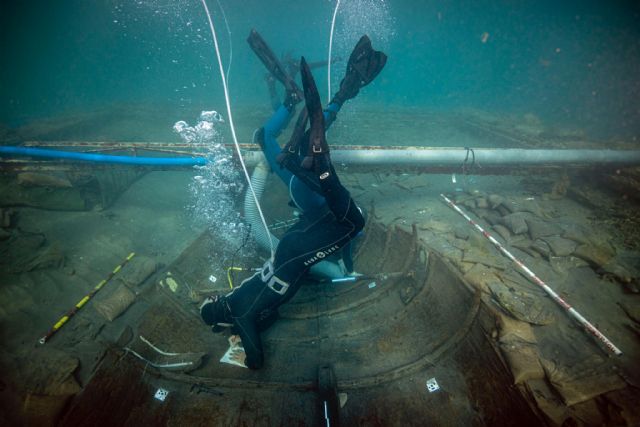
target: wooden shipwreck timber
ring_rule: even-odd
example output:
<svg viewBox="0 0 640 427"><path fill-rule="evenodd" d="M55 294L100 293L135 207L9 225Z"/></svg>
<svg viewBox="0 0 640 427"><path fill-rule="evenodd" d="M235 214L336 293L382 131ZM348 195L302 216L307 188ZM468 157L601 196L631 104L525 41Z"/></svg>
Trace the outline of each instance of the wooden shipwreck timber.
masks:
<svg viewBox="0 0 640 427"><path fill-rule="evenodd" d="M541 425L533 403L513 385L508 368L489 338L495 321L481 303L480 297L441 257L430 253L417 241L417 234L373 223L368 226L366 239L356 257L359 272L379 275L377 280L348 283L307 283L291 303L281 308L281 317L264 336L267 365L258 372L218 362L228 346L228 334L213 334L201 323L192 291L211 286L206 277L208 253L212 236L205 232L168 269L176 289L158 285L146 293L150 307L132 333L107 354L90 383L72 401L60 425L156 423L163 424L175 422L193 424L212 422L219 425L323 425L329 418L334 425ZM153 351L145 350L138 337L142 337L161 349L174 353L171 360ZM160 403L153 395L159 387L169 392L165 401ZM144 362L123 347L144 354ZM173 368L179 361L195 363ZM383 271L400 273L385 278Z"/></svg>

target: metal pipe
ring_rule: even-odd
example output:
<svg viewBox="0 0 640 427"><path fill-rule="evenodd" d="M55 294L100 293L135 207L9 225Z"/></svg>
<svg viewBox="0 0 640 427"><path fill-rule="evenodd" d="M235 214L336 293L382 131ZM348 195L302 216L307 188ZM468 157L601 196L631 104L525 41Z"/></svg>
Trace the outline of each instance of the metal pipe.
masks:
<svg viewBox="0 0 640 427"><path fill-rule="evenodd" d="M367 166L400 167L460 166L471 152L475 157L475 164L479 166L532 166L587 165L591 164L604 165L629 165L640 164L640 150L578 149L514 149L478 148L473 150L465 148L393 147L368 146L337 146L332 149L332 160L338 164ZM113 156L69 152L21 147L5 147L0 147L0 154L24 156L62 157L72 160L89 160L117 162L122 158L122 163L135 164L172 164L177 165L202 164L206 161L196 153L192 153L193 158L179 158L174 161L166 158L156 158ZM258 164L261 153L257 151L245 150L243 156L248 165L254 166Z"/></svg>
<svg viewBox="0 0 640 427"><path fill-rule="evenodd" d="M593 163L610 165L615 164L625 165L640 164L640 150L554 149L493 149L478 148L472 150L475 157L475 164L480 166L517 165L538 165L589 164ZM414 147L386 149L377 147L370 150L358 147L332 150L331 154L333 162L348 165L389 166L459 166L464 162L468 152L466 148L420 148ZM254 152L244 152L246 161L254 162Z"/></svg>
<svg viewBox="0 0 640 427"><path fill-rule="evenodd" d="M473 149L476 163L483 165L522 164L529 164L533 165L543 163L553 164L576 163L616 163L625 164L640 163L640 151L590 150L578 150L574 149L564 150L551 149L547 150L535 149ZM467 148L427 148L425 149L391 150L385 149L372 151L348 150L335 152L333 161L357 164L378 165L398 164L409 165L434 165L438 164L459 165L467 158Z"/></svg>

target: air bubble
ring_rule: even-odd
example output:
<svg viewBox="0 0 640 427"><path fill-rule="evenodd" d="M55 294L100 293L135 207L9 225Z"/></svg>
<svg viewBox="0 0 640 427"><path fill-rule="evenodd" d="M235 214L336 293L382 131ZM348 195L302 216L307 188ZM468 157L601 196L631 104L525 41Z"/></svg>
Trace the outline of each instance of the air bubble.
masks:
<svg viewBox="0 0 640 427"><path fill-rule="evenodd" d="M225 244L215 249L222 252L222 256L231 256L242 244L248 229L236 207L236 202L244 189L244 184L240 174L232 162L233 152L224 145L218 126L225 121L217 111L203 111L200 115L198 121L195 126L190 126L186 121L179 121L174 124L173 129L183 141L203 150L208 161L206 165L193 168L197 173L189 185L190 199L188 210L195 226L207 228L216 236L216 240ZM253 250L253 243L245 246L244 255Z"/></svg>

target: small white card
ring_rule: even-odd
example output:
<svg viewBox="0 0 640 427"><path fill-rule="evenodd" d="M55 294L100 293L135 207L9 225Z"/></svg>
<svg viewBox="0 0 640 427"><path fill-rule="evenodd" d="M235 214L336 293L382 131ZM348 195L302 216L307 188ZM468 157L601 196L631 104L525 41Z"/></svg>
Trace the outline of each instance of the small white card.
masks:
<svg viewBox="0 0 640 427"><path fill-rule="evenodd" d="M242 367L246 368L245 362L246 356L240 337L236 335L229 336L229 342L230 346L223 356L220 360L220 362Z"/></svg>

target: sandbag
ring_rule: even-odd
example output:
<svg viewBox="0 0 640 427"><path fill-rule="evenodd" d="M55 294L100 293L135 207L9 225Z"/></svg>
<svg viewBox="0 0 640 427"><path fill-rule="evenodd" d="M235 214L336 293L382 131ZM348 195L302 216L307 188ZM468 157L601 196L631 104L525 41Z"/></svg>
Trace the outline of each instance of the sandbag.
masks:
<svg viewBox="0 0 640 427"><path fill-rule="evenodd" d="M129 262L127 269L123 270L118 280L128 287L133 288L140 285L154 273L157 269L157 262L151 258L143 255L138 255Z"/></svg>
<svg viewBox="0 0 640 427"><path fill-rule="evenodd" d="M542 359L542 364L550 383L562 398L566 405L571 406L591 399L595 397L608 392L626 387L626 384L606 360L598 356L594 355L587 358L579 363L576 363L570 366L562 366L551 360Z"/></svg>
<svg viewBox="0 0 640 427"><path fill-rule="evenodd" d="M531 326L527 323L511 319L506 316L500 316L501 327L500 334L500 348L508 363L516 385L528 380L544 378L545 374L542 365L540 364L535 337Z"/></svg>
<svg viewBox="0 0 640 427"><path fill-rule="evenodd" d="M135 295L129 288L122 284L119 284L111 294L107 296L103 296L96 301L95 308L105 319L112 321L125 311L135 300Z"/></svg>

